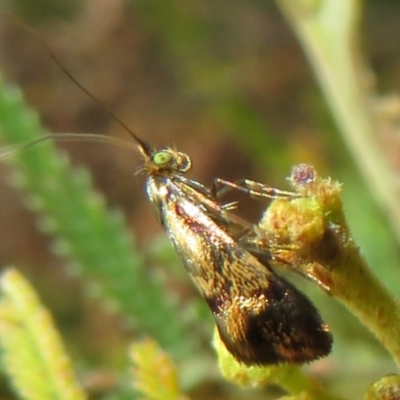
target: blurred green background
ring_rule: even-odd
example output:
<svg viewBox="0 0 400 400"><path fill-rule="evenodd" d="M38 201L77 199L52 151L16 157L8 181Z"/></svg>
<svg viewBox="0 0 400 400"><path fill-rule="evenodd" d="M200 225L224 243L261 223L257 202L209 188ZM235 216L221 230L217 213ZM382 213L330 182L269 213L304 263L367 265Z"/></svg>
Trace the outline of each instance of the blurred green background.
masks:
<svg viewBox="0 0 400 400"><path fill-rule="evenodd" d="M320 174L344 182L343 197L348 219L356 239L375 272L395 294L399 293L399 246L390 230L386 215L374 202L343 143L293 33L272 1L120 0L12 0L0 2L0 9L20 16L43 36L67 68L97 97L112 108L137 134L156 146L174 145L191 156L194 167L189 177L209 185L215 176L233 180L245 177L284 189L291 166L303 162L315 165ZM128 327L96 297L88 296L88 285L68 272L68 264L50 251L52 239L41 233L34 215L26 210L21 195L11 188L9 171L1 165L0 214L0 266L15 265L30 277L54 315L78 369L90 388L92 398L105 398L114 381L114 372L122 368L126 344L138 334L133 327ZM141 160L136 152L103 144L63 142L60 146L66 149L74 163L87 165L93 174L96 187L105 196L108 207L121 209L140 247L158 266L155 272L182 304L190 298L191 308L185 307L181 317L193 320L193 331L207 356L204 362L211 371L188 389L193 399L275 398L277 393L270 390L244 391L221 381L209 342L212 330L212 319L207 317L207 311L177 261L144 193L142 176L133 176ZM35 38L5 18L0 19L0 67L9 83L16 83L22 87L28 102L40 115L45 126L52 132L94 132L130 139L109 114L79 90L58 68L42 46ZM327 383L335 393L359 399L371 381L396 370L389 356L362 325L340 305L310 285L300 283L315 301L335 335L335 346L332 355L307 367ZM390 93L398 91L400 54L400 1L370 1L364 3L363 36L366 53L377 76L379 91ZM394 137L381 137L382 147L397 174L400 164L399 141ZM263 206L240 197L242 215L256 222ZM4 387L4 398L11 396Z"/></svg>

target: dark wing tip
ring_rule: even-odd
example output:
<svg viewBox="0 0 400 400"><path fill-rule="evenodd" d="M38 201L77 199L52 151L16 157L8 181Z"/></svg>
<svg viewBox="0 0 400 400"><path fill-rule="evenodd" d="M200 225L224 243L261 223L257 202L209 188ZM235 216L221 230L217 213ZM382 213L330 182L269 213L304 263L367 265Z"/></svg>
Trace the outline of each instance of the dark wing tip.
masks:
<svg viewBox="0 0 400 400"><path fill-rule="evenodd" d="M333 341L332 335L328 327L322 320L316 308L303 294L290 284L280 277L273 275L266 288L256 294L252 294L252 303L246 299L246 305L241 295L241 302L232 303L225 308L223 313L214 313L221 339L231 354L240 362L246 365L269 365L286 362L299 364L309 362L325 356L330 353Z"/></svg>

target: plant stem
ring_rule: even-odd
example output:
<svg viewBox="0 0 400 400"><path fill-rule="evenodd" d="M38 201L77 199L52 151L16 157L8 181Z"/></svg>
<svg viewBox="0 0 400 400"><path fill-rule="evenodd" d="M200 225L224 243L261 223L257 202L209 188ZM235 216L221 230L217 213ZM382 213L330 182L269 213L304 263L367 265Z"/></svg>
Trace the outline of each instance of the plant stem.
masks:
<svg viewBox="0 0 400 400"><path fill-rule="evenodd" d="M273 201L260 222L258 228L258 247L262 248L273 243L281 250L275 250L277 258L293 268L299 274L315 282L332 296L344 303L371 331L390 353L400 369L400 304L373 274L352 236L344 214L340 197L341 185L329 178L321 179L313 167L302 164L293 169L290 181L301 197L294 199L279 199Z"/></svg>

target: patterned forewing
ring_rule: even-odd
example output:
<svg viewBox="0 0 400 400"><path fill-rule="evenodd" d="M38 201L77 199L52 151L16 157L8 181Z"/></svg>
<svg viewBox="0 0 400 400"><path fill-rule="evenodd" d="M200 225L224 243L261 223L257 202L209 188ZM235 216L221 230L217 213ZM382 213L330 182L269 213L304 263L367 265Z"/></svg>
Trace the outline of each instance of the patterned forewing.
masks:
<svg viewBox="0 0 400 400"><path fill-rule="evenodd" d="M206 211L203 206L205 195L169 178L157 179L151 177L148 183L149 196L156 207L159 217L176 249L179 256L189 273L196 286L208 303L214 315L221 338L228 349L238 360L246 364L268 364L285 361L298 362L309 361L329 353L332 340L328 327L322 322L316 309L307 298L291 285L271 271L269 267L239 245L235 239L230 236L228 231L215 222L213 215ZM316 353L315 348L321 349Z"/></svg>

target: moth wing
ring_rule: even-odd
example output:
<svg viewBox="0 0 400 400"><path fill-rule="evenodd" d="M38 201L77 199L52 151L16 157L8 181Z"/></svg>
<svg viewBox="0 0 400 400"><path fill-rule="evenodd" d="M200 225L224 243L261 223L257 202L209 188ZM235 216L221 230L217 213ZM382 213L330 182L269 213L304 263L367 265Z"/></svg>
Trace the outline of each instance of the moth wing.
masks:
<svg viewBox="0 0 400 400"><path fill-rule="evenodd" d="M237 360L248 365L264 365L285 362L301 363L313 360L330 353L332 337L328 327L321 319L318 312L311 302L293 286L277 275L271 270L266 260L262 261L243 248L229 233L229 229L218 224L212 213L205 211L203 204L210 199L195 191L190 191L187 187L179 187L176 182L169 181L168 185L161 189L155 186L151 187L152 200L157 202L159 216L180 258L196 286L208 303L213 313L222 341Z"/></svg>

